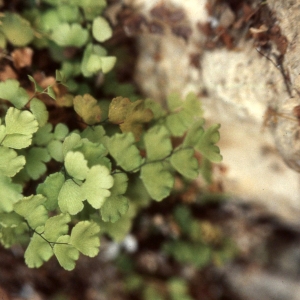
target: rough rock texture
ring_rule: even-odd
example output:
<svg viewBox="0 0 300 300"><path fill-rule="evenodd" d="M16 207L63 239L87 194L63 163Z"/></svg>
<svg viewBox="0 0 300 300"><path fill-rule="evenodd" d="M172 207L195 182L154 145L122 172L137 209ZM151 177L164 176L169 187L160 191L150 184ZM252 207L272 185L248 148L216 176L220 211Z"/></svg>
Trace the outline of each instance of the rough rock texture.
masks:
<svg viewBox="0 0 300 300"><path fill-rule="evenodd" d="M282 1L270 0L261 6L260 1L253 1L251 6L245 5L237 11L238 1L213 1L195 0L184 1L176 0L155 1L129 0L123 2L142 15L150 22L158 22L164 29L162 34L156 34L146 31L138 35L139 58L136 73L137 80L145 95L163 102L167 94L175 90L185 94L192 90L201 95L206 115L211 123L221 123L221 140L219 144L224 158L223 163L228 170L224 179L225 190L243 199L257 201L265 205L267 209L290 221L300 222L299 174L290 168L300 169L300 158L299 127L297 117L293 111L294 107L300 104L300 99L298 94L300 66L300 43L299 39L300 1ZM167 7L173 13L159 15L156 8ZM181 9L184 13L184 18L178 21L174 16ZM264 36L270 33L271 41L264 43ZM248 34L251 30L256 33L256 41ZM244 19L240 18L241 11L245 15ZM237 29L241 21L244 25ZM217 44L223 41L223 47ZM190 28L189 34L186 27Z"/></svg>

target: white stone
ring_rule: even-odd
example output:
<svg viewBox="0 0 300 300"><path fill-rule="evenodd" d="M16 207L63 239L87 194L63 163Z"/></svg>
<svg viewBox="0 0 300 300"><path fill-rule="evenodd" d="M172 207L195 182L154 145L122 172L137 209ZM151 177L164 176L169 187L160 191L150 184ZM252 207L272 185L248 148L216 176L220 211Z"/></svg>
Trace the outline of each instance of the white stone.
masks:
<svg viewBox="0 0 300 300"><path fill-rule="evenodd" d="M286 104L290 101L284 81L279 69L268 60L257 52L252 41L241 40L236 49L232 50L222 49L206 50L202 47L205 37L196 27L197 22L211 21L205 9L206 1L192 0L186 1L168 0L162 1L128 0L135 8L145 14L159 3L171 3L182 7L185 11L193 32L188 42L169 33L161 36L148 34L141 35L138 39L138 45L140 54L136 71L136 79L146 96L163 102L167 95L173 91L179 91L183 96L192 91L200 94L205 90L208 96L202 99L205 113L210 123L221 123L221 140L219 145L224 158L223 163L229 170L223 178L226 192L242 199L256 201L265 205L267 209L289 220L298 221L300 214L299 174L287 166L284 161L289 161L290 166L296 166L300 160L296 147L295 134L284 135L285 130L296 130L297 125L294 121L278 117L278 122L273 126L263 128L264 116L269 106L281 113L283 111L291 115L291 111L286 112ZM279 25L289 41L289 45L285 58L285 68L289 71L293 88L299 87L300 61L300 29L299 25L300 15L300 1L281 1L271 0L267 3L276 11ZM200 69L196 68L190 64L190 55L196 53L201 54ZM292 102L300 104L300 100L296 98ZM296 97L297 93L292 88L292 94Z"/></svg>

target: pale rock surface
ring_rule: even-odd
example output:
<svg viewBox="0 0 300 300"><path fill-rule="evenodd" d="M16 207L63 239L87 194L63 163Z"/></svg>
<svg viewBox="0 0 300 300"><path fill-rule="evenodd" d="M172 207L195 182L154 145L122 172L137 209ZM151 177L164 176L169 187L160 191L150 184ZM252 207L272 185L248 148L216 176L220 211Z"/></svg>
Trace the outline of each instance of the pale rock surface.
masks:
<svg viewBox="0 0 300 300"><path fill-rule="evenodd" d="M143 34L138 37L139 57L136 72L136 79L146 96L163 102L167 94L173 91L179 91L183 96L192 91L201 94L205 91L207 95L202 101L209 123L221 123L221 140L219 144L224 159L223 163L228 169L224 179L225 188L227 192L242 199L256 201L266 206L268 210L277 214L289 221L300 223L300 185L299 174L287 166L283 160L288 161L289 165L297 169L298 165L300 144L297 140L297 122L281 118L269 120L270 126L263 128L264 116L268 106L291 115L293 106L300 104L299 97L294 88L299 87L300 59L300 25L300 0L283 1L269 0L268 5L275 10L279 26L289 42L284 65L290 73L293 99L291 100L280 72L271 62L257 52L252 41L241 39L236 50L220 49L206 50L202 47L205 37L196 27L197 22L203 23L207 21L216 24L220 21L209 17L205 7L206 0L167 0L163 1L145 0L124 0L123 2L149 17L149 11L156 5L161 3L180 7L184 9L189 24L193 30L188 42L167 32L163 35ZM190 54L200 54L200 69L190 64ZM227 19L231 17L229 11Z"/></svg>

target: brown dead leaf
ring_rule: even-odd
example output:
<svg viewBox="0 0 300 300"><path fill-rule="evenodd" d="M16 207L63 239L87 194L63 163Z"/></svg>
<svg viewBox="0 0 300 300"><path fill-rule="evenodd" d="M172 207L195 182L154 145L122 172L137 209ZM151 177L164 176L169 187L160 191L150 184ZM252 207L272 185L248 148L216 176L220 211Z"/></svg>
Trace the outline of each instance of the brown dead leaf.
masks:
<svg viewBox="0 0 300 300"><path fill-rule="evenodd" d="M138 100L132 103L128 98L119 97L115 97L112 101L109 107L109 111L108 116L111 123L120 125L121 132L132 132L134 135L136 140L139 140L143 130L143 124L151 121L153 117L153 112L149 109L145 108L144 102L142 100Z"/></svg>
<svg viewBox="0 0 300 300"><path fill-rule="evenodd" d="M139 140L143 130L143 124L147 123L151 121L153 117L153 113L150 109L146 109L144 106L144 102L142 100L138 100L138 101L131 103L130 107L126 115L124 122L120 125L120 129L124 132L132 132L134 135L136 140Z"/></svg>
<svg viewBox="0 0 300 300"><path fill-rule="evenodd" d="M0 75L0 81L4 81L8 79L17 79L17 75L13 69L8 65L4 66L3 70L1 70Z"/></svg>
<svg viewBox="0 0 300 300"><path fill-rule="evenodd" d="M66 93L68 94L60 95L62 96L57 96L56 101L56 102L58 106L68 107L72 107L73 106L73 102L74 96L70 94Z"/></svg>
<svg viewBox="0 0 300 300"><path fill-rule="evenodd" d="M34 73L33 77L37 84L43 88L44 89L51 85L54 85L56 81L54 77L50 76L46 77L43 72L37 72L35 73Z"/></svg>
<svg viewBox="0 0 300 300"><path fill-rule="evenodd" d="M108 113L109 121L112 122L114 124L119 124L123 122L124 122L125 119L130 106L132 104L130 100L127 98L119 97L117 97L113 99L109 107L109 115Z"/></svg>
<svg viewBox="0 0 300 300"><path fill-rule="evenodd" d="M11 54L13 61L14 66L18 69L26 67L31 66L32 62L33 51L31 48L27 47L23 48L15 49Z"/></svg>
<svg viewBox="0 0 300 300"><path fill-rule="evenodd" d="M85 123L89 125L93 125L101 121L101 109L98 104L97 100L89 94L84 94L86 95L80 96L81 95L76 96L73 100L74 105L74 109L78 115L82 118Z"/></svg>
<svg viewBox="0 0 300 300"><path fill-rule="evenodd" d="M9 300L10 298L5 290L1 287L0 288L0 299L3 300Z"/></svg>

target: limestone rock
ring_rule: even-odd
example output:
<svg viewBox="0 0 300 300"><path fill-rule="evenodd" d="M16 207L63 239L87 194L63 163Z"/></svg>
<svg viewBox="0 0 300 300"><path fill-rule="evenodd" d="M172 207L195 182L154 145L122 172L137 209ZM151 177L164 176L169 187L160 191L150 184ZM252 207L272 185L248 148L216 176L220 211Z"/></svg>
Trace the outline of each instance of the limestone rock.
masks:
<svg viewBox="0 0 300 300"><path fill-rule="evenodd" d="M293 170L300 171L299 126L293 108L300 104L297 88L299 89L300 60L299 41L300 0L282 1L271 0L263 4L257 0L250 6L244 3L240 6L233 1L231 6L221 1L189 0L190 1L168 0L160 2L152 0L126 0L122 1L146 17L149 22L158 21L164 28L163 34L144 33L137 36L139 55L136 71L136 80L146 96L163 102L167 94L175 90L184 95L191 91L203 96L202 100L206 115L210 123L221 123L221 140L219 145L224 158L223 164L228 168L224 181L226 191L246 200L252 199L265 205L267 209L278 214L287 219L299 222L300 212L299 174ZM158 7L164 7L171 11L182 10L184 14L184 20L180 20L179 24L169 18L157 20L152 10ZM190 35L179 34L171 28L182 25L190 27ZM265 123L265 116L270 110L276 112ZM251 24L256 20L252 33L256 31L256 39L251 38ZM263 40L268 32L270 40Z"/></svg>

